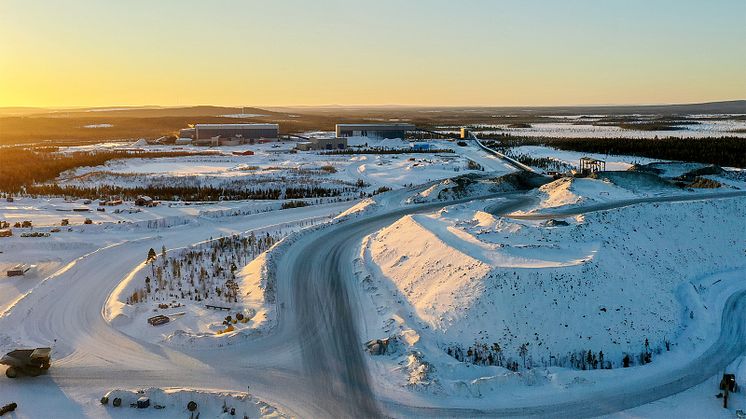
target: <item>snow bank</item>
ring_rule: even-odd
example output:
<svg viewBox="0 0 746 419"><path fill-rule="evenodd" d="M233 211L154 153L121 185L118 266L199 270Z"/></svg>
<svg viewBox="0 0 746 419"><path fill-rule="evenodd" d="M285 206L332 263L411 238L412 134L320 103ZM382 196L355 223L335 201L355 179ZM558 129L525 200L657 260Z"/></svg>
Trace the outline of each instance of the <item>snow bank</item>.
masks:
<svg viewBox="0 0 746 419"><path fill-rule="evenodd" d="M366 198L345 211L339 214L335 219L340 219L345 218L352 215L361 215L369 212L377 208L378 206L377 202L371 198Z"/></svg>
<svg viewBox="0 0 746 419"><path fill-rule="evenodd" d="M539 188L540 204L530 212L535 212L548 209L554 209L576 207L586 204L607 202L625 199L630 199L642 196L629 190L621 188L606 180L587 178L560 178Z"/></svg>
<svg viewBox="0 0 746 419"><path fill-rule="evenodd" d="M283 418L288 417L269 404L245 393L219 392L174 388L163 389L157 388L150 388L141 390L131 390L117 389L109 391L105 396L108 400L108 404L100 406L107 412L101 414L116 418L139 418L143 417L162 418L188 417L213 418ZM149 397L150 407L143 409L137 409L129 407L141 397ZM189 402L196 402L196 408L193 414L187 407ZM121 399L121 407L114 407L112 404L115 398Z"/></svg>

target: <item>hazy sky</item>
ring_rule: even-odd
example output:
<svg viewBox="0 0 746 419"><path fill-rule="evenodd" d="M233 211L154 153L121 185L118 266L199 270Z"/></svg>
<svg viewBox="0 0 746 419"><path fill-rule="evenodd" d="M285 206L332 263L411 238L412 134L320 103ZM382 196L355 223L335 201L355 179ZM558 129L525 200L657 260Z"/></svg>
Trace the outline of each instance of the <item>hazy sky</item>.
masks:
<svg viewBox="0 0 746 419"><path fill-rule="evenodd" d="M150 104L173 105L205 104L228 105L363 104L490 105L615 104L691 102L746 98L746 0L700 1L627 0L611 1L368 0L245 1L127 0L0 0L0 106L89 106Z"/></svg>

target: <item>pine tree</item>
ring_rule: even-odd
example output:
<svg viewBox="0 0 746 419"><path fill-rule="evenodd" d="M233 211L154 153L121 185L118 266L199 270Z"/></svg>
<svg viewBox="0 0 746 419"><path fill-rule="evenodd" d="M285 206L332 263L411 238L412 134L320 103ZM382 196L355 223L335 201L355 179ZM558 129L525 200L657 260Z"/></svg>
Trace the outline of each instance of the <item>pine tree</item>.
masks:
<svg viewBox="0 0 746 419"><path fill-rule="evenodd" d="M526 358L528 354L528 347L529 343L523 343L519 348L519 355L522 359L524 366L524 368L527 368L526 363Z"/></svg>

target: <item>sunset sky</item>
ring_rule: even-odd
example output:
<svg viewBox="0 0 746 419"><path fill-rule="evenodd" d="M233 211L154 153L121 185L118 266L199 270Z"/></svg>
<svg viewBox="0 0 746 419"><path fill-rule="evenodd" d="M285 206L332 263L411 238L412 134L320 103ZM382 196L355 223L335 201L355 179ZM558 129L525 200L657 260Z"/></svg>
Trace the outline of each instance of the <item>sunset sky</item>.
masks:
<svg viewBox="0 0 746 419"><path fill-rule="evenodd" d="M496 1L382 0L250 1L199 1L171 0L83 1L0 0L0 106L192 105L196 104L239 105L402 104L425 105L531 105L620 104L694 102L746 98L746 1Z"/></svg>

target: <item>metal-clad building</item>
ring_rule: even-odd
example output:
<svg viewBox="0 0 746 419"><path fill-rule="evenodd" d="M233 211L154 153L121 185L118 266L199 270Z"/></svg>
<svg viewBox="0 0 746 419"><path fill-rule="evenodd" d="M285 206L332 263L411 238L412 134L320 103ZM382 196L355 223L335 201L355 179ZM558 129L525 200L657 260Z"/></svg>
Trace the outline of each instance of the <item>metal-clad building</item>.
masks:
<svg viewBox="0 0 746 419"><path fill-rule="evenodd" d="M195 132L196 132L195 128L183 128L185 129L180 129L179 134L179 138L185 138L194 139L195 137Z"/></svg>
<svg viewBox="0 0 746 419"><path fill-rule="evenodd" d="M296 148L303 151L312 150L343 150L347 148L348 144L346 138L336 137L338 138L312 138L308 141L299 143Z"/></svg>
<svg viewBox="0 0 746 419"><path fill-rule="evenodd" d="M372 138L379 138L383 139L392 138L404 138L407 131L415 131L416 127L412 124L406 123L383 123L379 124L336 124L336 133L337 137L343 137L362 136Z"/></svg>
<svg viewBox="0 0 746 419"><path fill-rule="evenodd" d="M196 140L208 140L214 137L231 138L235 138L239 137L248 140L253 140L262 138L269 139L274 139L278 137L279 133L279 124L196 124L195 127L196 132L195 137Z"/></svg>

